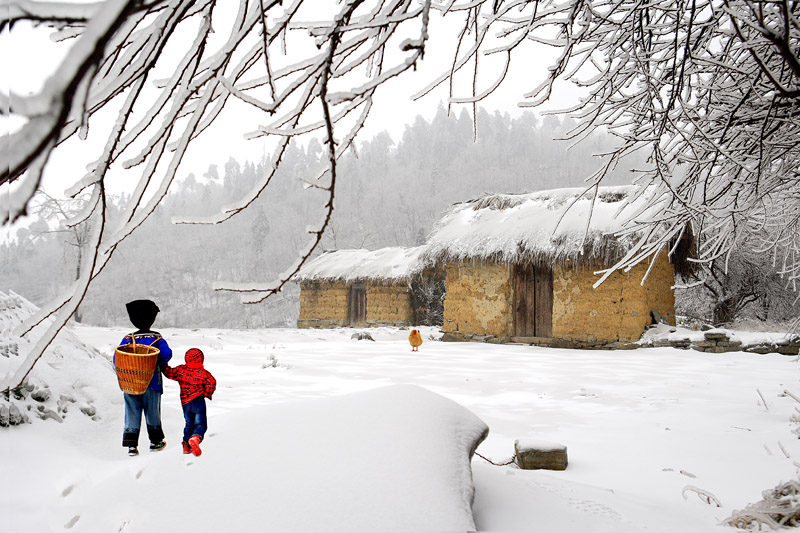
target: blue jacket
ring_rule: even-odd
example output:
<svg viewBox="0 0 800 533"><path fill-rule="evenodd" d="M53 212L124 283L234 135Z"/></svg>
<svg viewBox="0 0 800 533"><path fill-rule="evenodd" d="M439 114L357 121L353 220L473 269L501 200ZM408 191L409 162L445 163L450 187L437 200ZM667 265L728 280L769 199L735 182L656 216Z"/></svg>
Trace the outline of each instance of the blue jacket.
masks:
<svg viewBox="0 0 800 533"><path fill-rule="evenodd" d="M160 350L156 369L149 385L150 388L156 391L163 391L162 378L160 369L167 365L172 356L172 351L167 343L159 333L152 331L139 331L126 335L122 340L119 345L131 344L132 340L132 336L135 336L136 343L154 346Z"/></svg>

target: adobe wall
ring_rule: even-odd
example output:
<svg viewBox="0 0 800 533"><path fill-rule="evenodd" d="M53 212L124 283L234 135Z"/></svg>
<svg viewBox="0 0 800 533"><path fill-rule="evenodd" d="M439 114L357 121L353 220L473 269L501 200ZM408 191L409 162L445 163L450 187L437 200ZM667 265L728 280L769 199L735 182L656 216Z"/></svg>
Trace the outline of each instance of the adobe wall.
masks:
<svg viewBox="0 0 800 533"><path fill-rule="evenodd" d="M669 261L666 253L662 251L659 255L653 268L644 284L644 288L647 292L648 298L649 309L654 310L665 320L671 325L676 325L675 310L675 302L674 289L671 288L675 283L675 269L673 264ZM647 265L640 265L646 270Z"/></svg>
<svg viewBox="0 0 800 533"><path fill-rule="evenodd" d="M349 288L345 282L334 282L325 281L321 282L302 282L300 296L300 311L297 324L297 328L329 328L347 325L348 299Z"/></svg>
<svg viewBox="0 0 800 533"><path fill-rule="evenodd" d="M321 281L323 282L301 282L300 303L300 311L297 323L297 328L330 328L348 325L348 308L349 284L345 282ZM408 326L413 324L413 315L407 283L397 284L378 284L368 283L366 290L366 326L390 325L395 326Z"/></svg>
<svg viewBox="0 0 800 533"><path fill-rule="evenodd" d="M366 322L367 326L389 325L394 326L408 326L413 324L413 312L410 299L410 291L408 285L404 282L397 284L368 284L366 290Z"/></svg>
<svg viewBox="0 0 800 533"><path fill-rule="evenodd" d="M553 336L560 339L587 341L631 341L639 339L646 326L651 323L651 310L655 310L671 324L675 324L674 307L674 269L665 254L660 254L643 287L641 280L648 268L647 262L638 265L628 272L615 272L595 289L593 285L599 277L593 273L600 267L581 266L577 268L569 266L554 267Z"/></svg>
<svg viewBox="0 0 800 533"><path fill-rule="evenodd" d="M444 306L444 315L443 332L480 335L492 335L496 337L509 337L512 330L512 290L511 269L508 265L494 262L464 262L447 264L446 277L447 290Z"/></svg>

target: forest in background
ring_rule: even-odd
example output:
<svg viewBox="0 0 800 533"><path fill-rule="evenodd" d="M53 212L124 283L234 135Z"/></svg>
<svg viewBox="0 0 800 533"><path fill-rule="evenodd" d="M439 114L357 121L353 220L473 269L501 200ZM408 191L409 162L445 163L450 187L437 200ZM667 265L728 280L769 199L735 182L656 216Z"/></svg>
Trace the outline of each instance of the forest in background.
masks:
<svg viewBox="0 0 800 533"><path fill-rule="evenodd" d="M117 254L93 284L75 316L79 321L97 326L127 325L124 303L137 298L153 298L162 309L155 327L205 327L238 328L293 326L298 314L299 290L294 284L261 304L240 304L238 295L212 291L211 284L218 281L251 282L273 280L294 260L310 238L305 229L322 217L325 195L309 185L324 164L325 153L319 141L313 139L305 146L292 144L268 190L249 208L221 225L172 225L172 217L209 215L246 194L272 161L242 162L230 159L221 168L212 164L202 176L189 175L174 184L153 215L119 247ZM418 115L397 141L385 132L363 142L340 160L333 218L319 252L336 249L423 245L434 223L450 205L488 193L519 193L580 185L601 164L598 155L612 148L615 138L597 133L576 145L562 139L575 123L549 115L542 119L527 111L516 118L480 109L477 116L478 137L473 139L473 119L465 110L449 116L442 106L430 123ZM80 208L80 201L62 202L39 196L33 224L19 230L0 255L6 287L40 305L57 295L76 278L85 226L67 230L60 222ZM604 185L629 184L643 161L631 161L627 168L618 168L605 179ZM703 315L702 298L693 298L687 310ZM118 196L111 213L120 213L128 198ZM780 289L779 282L755 269L762 284L767 278ZM763 297L760 304L769 318L770 310Z"/></svg>

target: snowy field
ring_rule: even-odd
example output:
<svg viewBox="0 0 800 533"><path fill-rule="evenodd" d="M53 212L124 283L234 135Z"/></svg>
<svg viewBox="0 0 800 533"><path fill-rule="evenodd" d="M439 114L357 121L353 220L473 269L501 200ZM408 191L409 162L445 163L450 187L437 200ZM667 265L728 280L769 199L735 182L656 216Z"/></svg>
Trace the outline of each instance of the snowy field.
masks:
<svg viewBox="0 0 800 533"><path fill-rule="evenodd" d="M793 419L798 403L783 391L800 396L796 357L742 353L710 354L664 347L629 351L583 351L436 341L438 329L423 329L425 342L418 353L411 353L405 330L382 328L369 330L376 342L351 340L352 330L160 330L174 350L173 367L189 347L201 348L220 386L209 406L209 431L200 457L181 455L180 440L183 423L176 382L167 382L162 404L167 450L148 453L143 433L140 457L128 457L121 443L123 405L110 366L103 360L71 371L82 375L80 387L98 412L95 421L80 413L68 415L62 423L46 419L3 430L0 463L8 497L0 500L0 513L14 532L69 531L159 531L153 524L172 524L172 531L212 532L227 524L246 523L247 514L280 499L283 488L304 485L312 508L326 509L326 501L350 501L371 470L368 462L357 460L363 451L341 450L340 490L333 494L315 491L313 467L313 450L336 445L337 434L349 425L336 419L336 411L353 412L347 405L370 400L373 389L395 384L412 384L462 405L491 428L477 452L498 463L511 459L515 439L552 441L568 446L569 466L565 471L524 471L512 466L494 466L476 456L472 462L475 525L479 531L589 532L640 533L734 531L719 523L738 509L761 499L761 492L796 476L800 452ZM386 402L386 430L362 436L364 458L384 452L387 463L401 456L398 466L419 475L421 464L430 477L414 480L421 493L441 472L433 463L447 460L446 451L418 449L407 457L393 442L414 444L409 435L385 438L392 425L391 402ZM341 512L360 512L382 526L369 531L398 529L388 508L402 509L420 494L405 486L390 498L377 494ZM107 356L129 328L75 327L70 332ZM296 523L270 523L269 514L253 526L253 531L341 530L336 523L315 521L313 516L297 516ZM304 418L315 409L332 417L324 432L312 433ZM714 495L722 507L705 502L692 487ZM416 531L440 529L433 509L427 527L414 527ZM275 519L284 521L289 501ZM282 428L277 436L269 425Z"/></svg>

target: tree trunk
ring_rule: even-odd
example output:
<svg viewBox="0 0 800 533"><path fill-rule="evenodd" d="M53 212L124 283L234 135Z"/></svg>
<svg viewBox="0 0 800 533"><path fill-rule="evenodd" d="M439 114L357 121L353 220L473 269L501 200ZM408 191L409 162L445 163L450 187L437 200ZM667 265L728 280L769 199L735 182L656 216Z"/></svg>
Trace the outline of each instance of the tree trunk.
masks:
<svg viewBox="0 0 800 533"><path fill-rule="evenodd" d="M715 326L732 323L736 316L736 302L735 298L729 297L717 302L714 306L713 311L713 319L712 321Z"/></svg>

